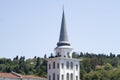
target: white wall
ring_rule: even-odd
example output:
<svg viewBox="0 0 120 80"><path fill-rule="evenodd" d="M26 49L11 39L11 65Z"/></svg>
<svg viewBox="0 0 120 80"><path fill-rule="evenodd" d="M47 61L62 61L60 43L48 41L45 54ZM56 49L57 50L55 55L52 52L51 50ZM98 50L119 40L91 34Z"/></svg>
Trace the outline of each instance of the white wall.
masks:
<svg viewBox="0 0 120 80"><path fill-rule="evenodd" d="M53 80L53 74L54 72L56 76L56 80L57 80L57 76L58 74L60 79L58 80L62 80L61 77L62 73L64 76L64 80L66 80L66 74L69 73L69 74L73 73L73 79L76 80L76 76L78 76L78 80L79 80L79 69L80 71L79 66L79 60L78 59L68 58L58 58L60 57L56 58L48 59L48 67L47 65L48 69L48 79L50 74L51 76L51 80ZM70 62L73 62L73 69L70 68ZM56 65L55 69L53 69L53 61L54 63L55 61ZM69 62L69 69L67 69L66 64L67 66L67 62ZM60 63L59 64L59 69L57 69L57 63ZM64 67L62 70L62 63L64 63ZM49 63L51 65L51 69L49 69ZM76 71L76 65L78 65L78 69ZM70 79L70 78L69 77L69 79Z"/></svg>

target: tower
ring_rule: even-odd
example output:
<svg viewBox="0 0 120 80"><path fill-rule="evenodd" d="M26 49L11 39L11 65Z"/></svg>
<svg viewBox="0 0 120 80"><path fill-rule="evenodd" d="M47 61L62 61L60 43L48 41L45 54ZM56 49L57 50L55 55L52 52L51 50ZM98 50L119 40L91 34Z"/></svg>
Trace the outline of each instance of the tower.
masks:
<svg viewBox="0 0 120 80"><path fill-rule="evenodd" d="M63 11L62 18L61 27L59 41L58 40L57 47L55 49L55 56L46 60L48 61L47 66L48 64L47 69L47 74L48 80L79 80L80 76L79 77L80 73L79 74L80 70L79 65L80 59L78 59L72 58L73 49L70 45L69 41L68 40L67 30L66 25L65 18L64 9Z"/></svg>

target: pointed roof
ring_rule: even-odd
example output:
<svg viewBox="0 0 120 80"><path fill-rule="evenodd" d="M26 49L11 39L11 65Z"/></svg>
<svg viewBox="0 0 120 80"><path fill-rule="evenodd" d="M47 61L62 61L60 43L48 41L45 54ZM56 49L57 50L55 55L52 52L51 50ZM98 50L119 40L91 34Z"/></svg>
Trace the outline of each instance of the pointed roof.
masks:
<svg viewBox="0 0 120 80"><path fill-rule="evenodd" d="M60 34L59 41L57 45L59 46L66 45L70 45L68 41L68 38L67 31L65 18L64 9L63 10L62 18L61 27Z"/></svg>
<svg viewBox="0 0 120 80"><path fill-rule="evenodd" d="M59 41L68 41L68 37L67 33L66 24L64 12L64 9L63 11L62 20L61 25L61 29L60 34Z"/></svg>

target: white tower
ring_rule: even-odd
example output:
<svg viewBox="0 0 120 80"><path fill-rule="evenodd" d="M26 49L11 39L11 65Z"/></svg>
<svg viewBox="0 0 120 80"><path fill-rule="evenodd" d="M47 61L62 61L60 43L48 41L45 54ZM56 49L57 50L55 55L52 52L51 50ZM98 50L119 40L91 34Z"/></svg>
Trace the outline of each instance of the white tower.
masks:
<svg viewBox="0 0 120 80"><path fill-rule="evenodd" d="M72 58L73 49L70 45L69 40L68 42L68 37L67 32L65 19L64 10L63 11L61 26L61 30L60 33L59 42L57 43L57 47L55 49L55 57L47 59L48 63L46 64L48 65L47 68L47 74L48 80L79 80L80 78L80 72L79 74L80 70L79 66L80 60L81 59L78 59Z"/></svg>

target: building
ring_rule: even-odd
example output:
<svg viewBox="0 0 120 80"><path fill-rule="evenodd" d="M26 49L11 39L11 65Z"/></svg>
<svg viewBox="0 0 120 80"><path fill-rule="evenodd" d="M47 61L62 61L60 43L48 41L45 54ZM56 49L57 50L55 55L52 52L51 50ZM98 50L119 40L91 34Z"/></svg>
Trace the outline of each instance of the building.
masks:
<svg viewBox="0 0 120 80"><path fill-rule="evenodd" d="M48 80L45 78L39 77L31 75L23 75L13 72L9 73L0 73L0 80Z"/></svg>
<svg viewBox="0 0 120 80"><path fill-rule="evenodd" d="M72 58L73 49L70 45L69 41L68 40L67 30L66 25L65 18L64 9L63 11L62 18L61 27L59 41L57 44L57 47L55 49L55 56L46 60L49 62L47 63L48 67L47 65L47 72L48 70L47 74L48 80L79 80L80 78L80 72L79 74L80 70L79 66L80 60L81 59L78 59Z"/></svg>

